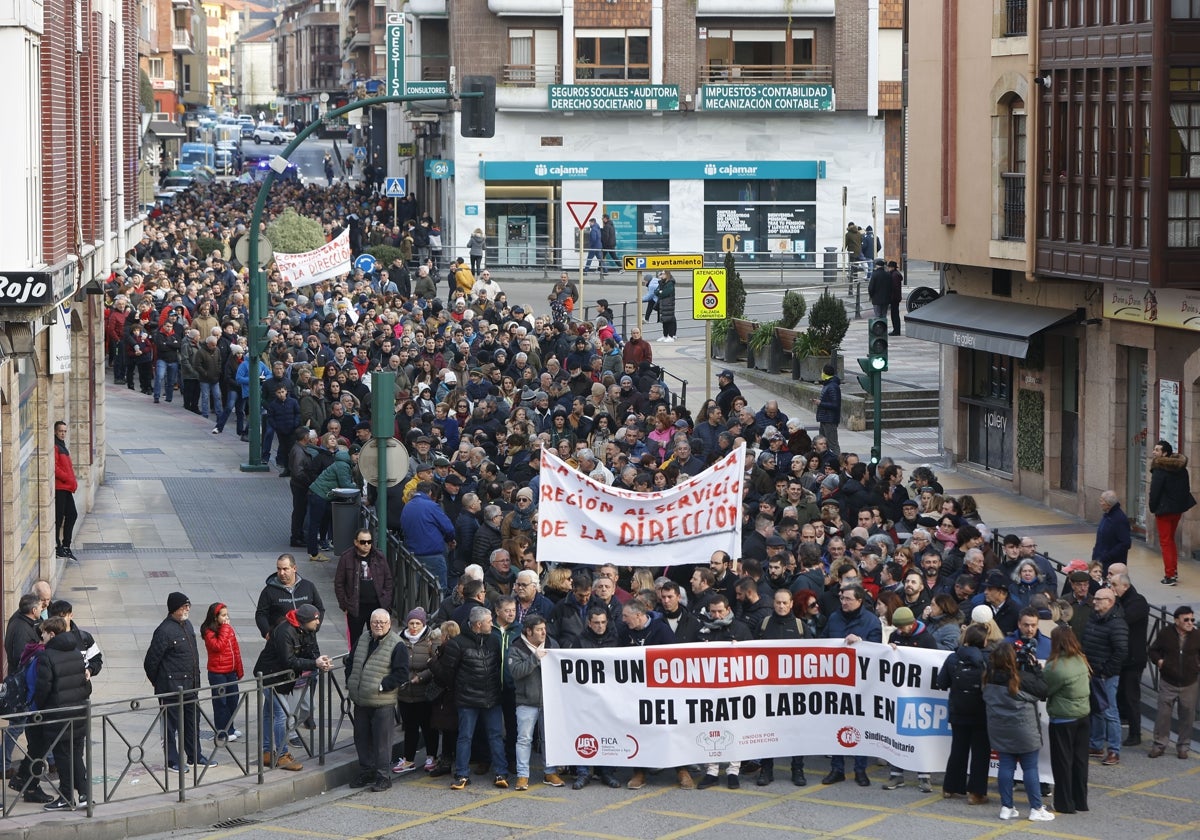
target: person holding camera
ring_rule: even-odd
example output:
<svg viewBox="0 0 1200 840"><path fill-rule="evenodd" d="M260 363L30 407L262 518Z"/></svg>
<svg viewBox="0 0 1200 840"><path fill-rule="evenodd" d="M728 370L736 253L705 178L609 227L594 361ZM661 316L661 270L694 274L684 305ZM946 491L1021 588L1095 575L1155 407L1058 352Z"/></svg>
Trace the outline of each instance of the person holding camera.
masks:
<svg viewBox="0 0 1200 840"><path fill-rule="evenodd" d="M1019 660L1014 645L1006 641L999 644L991 653L984 679L983 698L987 710L988 734L992 748L999 756L998 785L1001 801L1000 820L1012 820L1020 816L1014 802L1014 777L1017 763L1022 769L1024 786L1030 806L1029 820L1034 821L1052 821L1055 815L1043 806L1038 769L1038 760L1042 736L1037 704L1047 698L1047 688L1040 665L1031 654L1033 648L1027 644Z"/></svg>

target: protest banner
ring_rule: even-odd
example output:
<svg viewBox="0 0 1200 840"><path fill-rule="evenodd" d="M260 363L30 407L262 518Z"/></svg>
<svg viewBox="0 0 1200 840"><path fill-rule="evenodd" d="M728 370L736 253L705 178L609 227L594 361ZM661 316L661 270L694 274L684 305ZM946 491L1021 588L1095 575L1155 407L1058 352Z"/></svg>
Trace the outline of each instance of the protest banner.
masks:
<svg viewBox="0 0 1200 840"><path fill-rule="evenodd" d="M274 253L275 264L280 273L281 279L288 283L295 289L348 272L352 269L349 239L349 227L336 238L315 250L297 254Z"/></svg>
<svg viewBox="0 0 1200 840"><path fill-rule="evenodd" d="M568 560L575 564L598 565L609 563L636 566L660 566L683 563L707 563L712 552L725 551L732 557L740 557L741 521L745 452L744 444L700 474L688 478L669 490L641 493L605 485L570 467L548 449L542 449L540 467L537 555L540 562Z"/></svg>
<svg viewBox="0 0 1200 840"><path fill-rule="evenodd" d="M542 666L547 765L590 764L635 767L672 766L796 755L863 755L881 757L902 768L923 772L943 772L951 742L946 693L935 688L937 671L948 654L944 651L903 648L864 642L850 646L839 640L830 641L719 643L585 650L549 650Z"/></svg>

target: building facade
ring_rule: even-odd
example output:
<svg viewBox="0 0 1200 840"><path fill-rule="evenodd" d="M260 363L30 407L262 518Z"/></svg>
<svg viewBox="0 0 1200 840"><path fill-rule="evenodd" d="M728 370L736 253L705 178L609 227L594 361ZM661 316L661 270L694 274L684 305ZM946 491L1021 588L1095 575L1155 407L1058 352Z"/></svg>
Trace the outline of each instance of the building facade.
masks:
<svg viewBox="0 0 1200 840"><path fill-rule="evenodd" d="M1075 0L992 0L983 14L952 4L916 3L910 8L909 183L915 185L906 196L910 255L941 264L945 296L910 317L907 334L940 342L948 391L942 417L948 457L986 478L1080 516L1099 517L1099 493L1113 488L1137 531L1154 540L1146 503L1151 449L1162 438L1197 462L1200 360L1200 285L1191 269L1200 246L1200 173L1190 149L1200 142L1200 5L1169 0L1082 3ZM1184 519L1184 549L1200 545L1200 526Z"/></svg>
<svg viewBox="0 0 1200 840"><path fill-rule="evenodd" d="M277 100L285 121L299 119L310 121L318 116L331 97L345 94L340 82L342 61L339 46L339 4L331 0L297 0L281 7L277 17L275 37L277 67L276 72Z"/></svg>
<svg viewBox="0 0 1200 840"><path fill-rule="evenodd" d="M55 555L53 423L61 419L68 423L68 442L79 479L77 503L82 511L89 507L104 470L104 353L102 285L115 261L140 237L137 188L139 132L139 5L131 0L47 0L12 5L15 20L0 30L0 64L7 82L4 96L14 129L0 136L6 166L0 168L0 189L10 202L0 232L0 498L0 586L5 614L12 614L18 599L39 576L56 581L61 561Z"/></svg>
<svg viewBox="0 0 1200 840"><path fill-rule="evenodd" d="M614 223L619 251L740 252L748 259L819 266L827 250L840 251L847 222L872 226L900 253L902 4L897 0L624 0L409 0L403 7L406 87L409 93L432 91L439 79L492 76L497 80L497 134L491 139L460 138L458 113L435 103L389 110L413 132L410 144L389 124L387 174L404 176L424 208L441 221L447 252L459 253L475 228L484 230L493 264L578 265L577 232L568 204L591 202ZM352 53L354 71L363 74L363 59Z"/></svg>

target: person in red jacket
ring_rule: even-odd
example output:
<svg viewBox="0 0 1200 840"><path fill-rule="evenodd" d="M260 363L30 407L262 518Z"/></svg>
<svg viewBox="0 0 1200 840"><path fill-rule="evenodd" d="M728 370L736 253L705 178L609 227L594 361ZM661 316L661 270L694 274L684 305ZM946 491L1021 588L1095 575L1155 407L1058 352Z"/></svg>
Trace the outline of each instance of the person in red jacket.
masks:
<svg viewBox="0 0 1200 840"><path fill-rule="evenodd" d="M71 549L72 535L78 516L73 494L79 486L66 442L67 426L65 422L60 420L54 424L55 444L55 506L56 528L56 555L61 558L77 560Z"/></svg>
<svg viewBox="0 0 1200 840"><path fill-rule="evenodd" d="M217 740L236 741L245 734L236 728L234 719L238 704L238 682L244 675L240 646L225 604L217 602L210 605L201 628L201 633L208 655L208 681L212 687L213 723Z"/></svg>

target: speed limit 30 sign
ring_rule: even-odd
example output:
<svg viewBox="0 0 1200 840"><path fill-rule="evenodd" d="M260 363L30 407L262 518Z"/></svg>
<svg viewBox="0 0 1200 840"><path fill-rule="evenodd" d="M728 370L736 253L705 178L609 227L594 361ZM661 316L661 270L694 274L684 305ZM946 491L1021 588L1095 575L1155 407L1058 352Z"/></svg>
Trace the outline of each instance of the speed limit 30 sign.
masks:
<svg viewBox="0 0 1200 840"><path fill-rule="evenodd" d="M693 318L697 320L722 320L727 317L728 301L726 272L724 268L718 269L697 269L693 271Z"/></svg>

